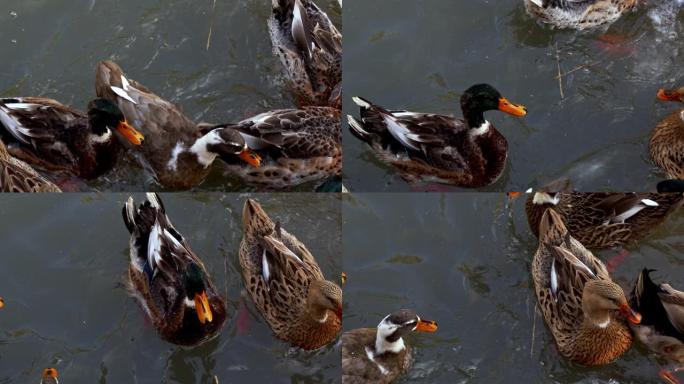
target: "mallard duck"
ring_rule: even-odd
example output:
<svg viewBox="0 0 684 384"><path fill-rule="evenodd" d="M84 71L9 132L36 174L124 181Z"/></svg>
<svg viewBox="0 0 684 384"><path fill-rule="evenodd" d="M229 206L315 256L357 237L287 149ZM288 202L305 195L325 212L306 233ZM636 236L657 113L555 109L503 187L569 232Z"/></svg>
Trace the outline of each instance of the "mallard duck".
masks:
<svg viewBox="0 0 684 384"><path fill-rule="evenodd" d="M245 203L243 211L243 236L240 246L239 257L245 286L256 306L277 337L294 346L309 350L317 349L330 343L336 338L341 328L342 306L342 291L338 285L325 279L316 261L305 245L294 236L281 228L280 223L274 223L256 200L248 199Z"/></svg>
<svg viewBox="0 0 684 384"><path fill-rule="evenodd" d="M552 25L558 28L569 28L581 30L610 24L614 22L625 12L635 7L638 0L524 0L525 6L529 14L541 21Z"/></svg>
<svg viewBox="0 0 684 384"><path fill-rule="evenodd" d="M147 193L147 200L136 209L133 198L129 197L123 208L123 219L131 235L130 242L130 262L126 286L131 295L137 299L162 338L172 343L187 346L199 344L218 335L227 317L224 299L218 294L209 274L200 259L190 248L183 236L174 228L166 214L160 197L153 193Z"/></svg>
<svg viewBox="0 0 684 384"><path fill-rule="evenodd" d="M137 151L138 159L145 168L152 173L157 181L164 187L175 189L188 189L199 185L210 172L210 167L217 157L237 157L255 167L259 167L260 159L251 152L238 132L228 129L203 130L195 123L186 117L176 106L154 94L140 84L132 80L128 80L120 67L112 61L101 61L97 67L96 91L99 96L116 102L128 120L138 127L148 139Z"/></svg>
<svg viewBox="0 0 684 384"><path fill-rule="evenodd" d="M41 384L57 384L59 383L58 378L58 371L54 368L45 368L42 373Z"/></svg>
<svg viewBox="0 0 684 384"><path fill-rule="evenodd" d="M341 68L342 50L342 36L326 14L312 0L272 0L272 15L268 23L274 52L285 68L289 82L299 106L328 106L341 109L341 88L342 72Z"/></svg>
<svg viewBox="0 0 684 384"><path fill-rule="evenodd" d="M684 195L680 193L573 193L568 179L560 179L549 184L530 194L526 202L526 212L530 228L535 235L539 237L539 224L546 209L552 207L562 218L571 235L589 249L601 249L619 246L642 239L661 223L684 202ZM660 189L670 184L661 183Z"/></svg>
<svg viewBox="0 0 684 384"><path fill-rule="evenodd" d="M4 143L0 140L0 192L61 192L60 188L42 176L28 164L10 155Z"/></svg>
<svg viewBox="0 0 684 384"><path fill-rule="evenodd" d="M629 349L632 342L632 335L625 319L638 325L641 316L630 308L622 288L611 279L605 265L569 233L561 216L554 209L547 209L541 218L539 246L532 263L532 272L537 299L547 325L555 340L558 350L563 357L580 364L592 366L610 363Z"/></svg>
<svg viewBox="0 0 684 384"><path fill-rule="evenodd" d="M354 102L361 108L361 121L349 115L348 120L352 133L358 138L366 142L376 153L382 161L395 167L407 182L425 181L442 183L472 188L483 187L494 183L500 176L505 166L508 147L507 141L484 116L485 111L498 110L517 116L524 116L527 112L525 107L511 103L490 85L480 84L471 87L462 94L461 103L464 118L434 114L403 111L389 111L359 97L353 97Z"/></svg>
<svg viewBox="0 0 684 384"><path fill-rule="evenodd" d="M386 316L379 324L377 328L367 328L355 329L342 334L342 384L384 384L391 383L409 371L412 364L412 347L404 342L403 337L413 331L422 332L436 332L437 324L433 321L421 319L413 310L403 309Z"/></svg>
<svg viewBox="0 0 684 384"><path fill-rule="evenodd" d="M684 179L684 109L680 109L667 117L658 124L652 133L650 141L650 153L651 157L655 163L666 172L668 178L675 179ZM684 103L684 87L677 90L659 90L657 96L660 100Z"/></svg>
<svg viewBox="0 0 684 384"><path fill-rule="evenodd" d="M30 97L0 99L0 135L9 148L11 154L39 169L63 172L87 179L97 178L107 172L114 166L122 151L123 147L112 130L118 131L126 140L135 145L142 144L143 136L127 122L120 109L111 101L99 98L89 102L87 115L51 99Z"/></svg>
<svg viewBox="0 0 684 384"><path fill-rule="evenodd" d="M301 109L289 109L266 112L234 124L223 124L209 129L225 128L239 132L249 147L264 160L259 168L248 167L229 158L222 157L232 172L237 174L249 184L278 188L283 188L313 181L322 180L335 175L341 175L342 161L342 145L339 110L327 107L305 107Z"/></svg>
<svg viewBox="0 0 684 384"><path fill-rule="evenodd" d="M632 307L642 315L641 324L631 326L638 339L650 349L659 354L679 363L684 363L684 292L675 290L668 284L655 285L649 274L655 270L643 269L639 275L632 293L631 302Z"/></svg>

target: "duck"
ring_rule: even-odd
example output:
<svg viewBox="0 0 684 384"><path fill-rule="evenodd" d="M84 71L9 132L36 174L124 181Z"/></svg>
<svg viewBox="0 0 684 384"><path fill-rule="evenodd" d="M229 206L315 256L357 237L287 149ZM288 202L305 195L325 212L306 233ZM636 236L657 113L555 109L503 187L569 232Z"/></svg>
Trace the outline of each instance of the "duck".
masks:
<svg viewBox="0 0 684 384"><path fill-rule="evenodd" d="M239 132L248 146L262 161L258 168L248 166L233 159L222 157L230 172L236 174L248 184L273 189L287 188L310 182L320 181L337 176L341 176L342 164L342 147L340 111L329 107L304 107L300 109L285 109L269 111L236 123L218 125L209 129L227 129Z"/></svg>
<svg viewBox="0 0 684 384"><path fill-rule="evenodd" d="M95 179L111 170L124 150L123 139L134 146L141 146L144 136L128 123L118 106L109 100L97 98L89 102L87 114L62 104L54 99L34 97L13 97L0 99L0 135L13 156L41 170L63 173L85 179ZM121 135L121 139L113 131Z"/></svg>
<svg viewBox="0 0 684 384"><path fill-rule="evenodd" d="M336 339L341 329L342 309L342 289L335 283L325 279L315 258L301 241L281 227L279 222L274 223L256 200L248 199L244 205L242 216L243 236L240 246L239 257L244 284L256 307L277 337L292 346L306 350L315 350L331 343Z"/></svg>
<svg viewBox="0 0 684 384"><path fill-rule="evenodd" d="M219 295L213 282L201 259L193 252L185 238L172 224L166 213L161 198L155 193L148 193L145 201L136 209L133 198L129 197L123 208L123 220L130 234L130 262L125 282L128 291L139 303L162 339L174 344L185 346L194 346L205 342L217 336L225 323L227 316L225 299Z"/></svg>
<svg viewBox="0 0 684 384"><path fill-rule="evenodd" d="M655 284L649 275L656 270L644 268L639 274L633 289L630 301L632 307L642 315L642 320L640 324L632 326L637 339L651 350L656 353L678 363L684 363L684 292L676 290L670 285L665 283Z"/></svg>
<svg viewBox="0 0 684 384"><path fill-rule="evenodd" d="M623 289L612 280L604 264L571 235L566 227L560 214L548 207L541 218L539 245L532 262L532 273L537 299L547 325L553 336L559 353L568 360L587 366L596 366L608 364L626 352L631 346L633 337L627 322L638 324L641 320L641 315L630 307Z"/></svg>
<svg viewBox="0 0 684 384"><path fill-rule="evenodd" d="M348 115L348 121L352 134L369 145L380 159L398 170L403 179L410 183L421 181L442 183L468 188L477 188L490 185L497 181L504 169L507 157L508 145L504 136L484 117L484 113L491 110L499 110L518 117L525 116L528 110L523 106L511 103L492 86L487 84L478 84L467 89L463 94L460 101L464 118L436 114L404 111L389 111L360 97L354 97L353 101L361 108L361 120Z"/></svg>
<svg viewBox="0 0 684 384"><path fill-rule="evenodd" d="M42 373L41 384L59 384L58 375L58 371L54 368L45 368Z"/></svg>
<svg viewBox="0 0 684 384"><path fill-rule="evenodd" d="M324 12L311 0L272 0L272 13L268 23L274 54L278 57L285 69L288 87L293 92L297 106L328 106L341 110L342 60L342 35Z"/></svg>
<svg viewBox="0 0 684 384"><path fill-rule="evenodd" d="M168 189L185 190L198 186L207 176L215 159L219 157L235 157L255 167L259 166L260 160L249 148L238 132L228 129L203 130L201 125L194 122L185 116L178 107L158 96L136 81L127 79L121 67L112 61L102 61L97 64L96 77L96 91L99 96L116 103L126 118L138 127L148 139L135 153L140 164L153 175L154 179L162 186Z"/></svg>
<svg viewBox="0 0 684 384"><path fill-rule="evenodd" d="M636 7L638 0L524 0L525 7L527 11L531 16L544 23L552 25L557 28L564 29L572 29L581 30L610 25L619 19L622 14Z"/></svg>
<svg viewBox="0 0 684 384"><path fill-rule="evenodd" d="M40 174L27 163L10 155L4 143L0 140L0 192L9 193L22 193L61 192L60 188Z"/></svg>
<svg viewBox="0 0 684 384"><path fill-rule="evenodd" d="M435 321L422 319L412 309L403 309L385 316L376 328L363 328L355 329L342 333L342 384L386 384L394 382L409 371L413 362L411 346L403 341L403 337L412 332L424 332L431 333L436 332L438 327Z"/></svg>
<svg viewBox="0 0 684 384"><path fill-rule="evenodd" d="M664 170L669 179L684 179L684 108L674 112L659 123L652 132L649 145L650 155L655 164ZM674 90L670 90L660 89L657 94L658 100L684 103L684 87Z"/></svg>
<svg viewBox="0 0 684 384"><path fill-rule="evenodd" d="M539 225L546 209L551 208L562 217L565 225L571 235L589 249L606 249L625 245L642 239L648 235L672 213L681 207L684 200L683 188L677 193L615 193L605 192L577 193L572 191L570 180L566 178L561 178L550 183L529 194L526 203L526 212L529 225L535 236L539 237ZM659 191L669 188L676 188L676 182L662 182L658 184Z"/></svg>

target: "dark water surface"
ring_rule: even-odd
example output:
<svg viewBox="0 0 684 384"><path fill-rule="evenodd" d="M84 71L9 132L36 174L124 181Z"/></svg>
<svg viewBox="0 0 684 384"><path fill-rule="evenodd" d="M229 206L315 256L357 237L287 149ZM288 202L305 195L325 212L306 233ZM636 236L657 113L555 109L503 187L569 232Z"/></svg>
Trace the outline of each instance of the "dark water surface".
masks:
<svg viewBox="0 0 684 384"><path fill-rule="evenodd" d="M331 195L297 194L277 195L199 194L162 195L169 217L204 262L220 292L227 296L230 317L219 337L199 347L184 349L161 340L137 303L128 296L120 284L127 270L129 236L121 218L121 207L128 195L120 194L97 195L87 194L24 196L4 196L0 201L0 242L3 246L0 268L0 297L4 297L6 306L0 310L0 384L39 383L42 369L53 365L60 373L60 381L67 384L92 383L211 383L215 374L222 384L252 382L275 383L326 383L339 381L339 347L335 345L310 353L295 350L274 338L269 328L249 300L238 329L238 311L242 281L237 253L242 234L241 223L242 204L248 196L258 199L272 218L281 220L283 226L305 243L316 257L325 275L334 281L341 271L340 206L339 197ZM145 197L141 194L135 194L137 202Z"/></svg>
<svg viewBox="0 0 684 384"><path fill-rule="evenodd" d="M561 359L540 313L534 318L536 300L529 268L538 243L528 228L522 198L507 207L507 198L502 194L356 194L345 197L343 205L344 269L348 277L345 292L344 328L375 327L386 314L401 308L413 308L424 318L437 321L440 327L436 333L412 335L406 341L417 347L415 367L401 383L622 383L658 383L657 368L648 352L641 346L635 347L615 363L599 368L583 368ZM658 269L657 278L670 281L674 288L684 289L684 214L680 213L671 218L652 235L638 245L627 247L629 255L611 275L625 290L629 290L643 266ZM616 256L620 250L609 250L599 254L604 261Z"/></svg>
<svg viewBox="0 0 684 384"><path fill-rule="evenodd" d="M658 88L684 84L683 54L684 14L681 1L665 0L644 1L635 12L627 14L606 31L560 31L540 26L526 14L522 0L470 1L438 0L348 0L344 8L344 113L358 115L358 109L350 99L355 95L363 96L387 108L461 115L459 100L461 93L471 85L482 82L491 83L512 101L527 105L530 114L521 119L495 111L485 115L509 141L509 157L507 167L499 181L486 189L493 191L521 190L564 175L570 176L580 190L650 190L663 175L651 165L648 153L648 138L656 123L679 106L655 100ZM410 187L390 168L379 162L367 146L355 138L345 129L345 184L354 191L407 191ZM560 96L556 44L562 72L575 71L563 78L564 99Z"/></svg>
<svg viewBox="0 0 684 384"><path fill-rule="evenodd" d="M112 59L118 62L132 79L138 80L159 95L181 106L186 115L195 121L220 123L236 121L272 109L293 107L292 103L282 86L282 67L273 54L267 26L271 1L264 0L86 0L3 0L0 15L0 50L3 64L0 73L0 97L27 96L50 97L84 111L88 101L95 97L95 65L99 60ZM160 189L130 161L119 164L118 169L101 179L91 183L90 187L109 191ZM250 189L235 178L224 174L218 161L216 169L199 189L206 190L239 190ZM336 0L318 1L336 23L341 21L340 9ZM314 185L304 185L297 190L312 190ZM211 24L210 48L206 49Z"/></svg>

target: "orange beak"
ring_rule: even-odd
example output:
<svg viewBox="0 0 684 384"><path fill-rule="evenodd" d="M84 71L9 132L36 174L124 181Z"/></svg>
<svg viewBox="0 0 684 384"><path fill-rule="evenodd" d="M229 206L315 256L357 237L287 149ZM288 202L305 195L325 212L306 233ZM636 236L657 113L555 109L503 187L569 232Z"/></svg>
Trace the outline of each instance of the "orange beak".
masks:
<svg viewBox="0 0 684 384"><path fill-rule="evenodd" d="M620 314L625 317L628 321L634 324L640 324L642 318L641 314L640 314L632 309L631 308L628 304L624 304L620 306Z"/></svg>
<svg viewBox="0 0 684 384"><path fill-rule="evenodd" d="M0 298L0 309L2 309L3 308L5 304L4 303L4 299L2 298Z"/></svg>
<svg viewBox="0 0 684 384"><path fill-rule="evenodd" d="M520 117L526 115L527 111L526 107L522 106L523 105L514 104L509 101L504 97L499 98L499 104L498 108L499 110L512 115Z"/></svg>
<svg viewBox="0 0 684 384"><path fill-rule="evenodd" d="M241 159L255 168L260 166L261 164L261 157L256 153L251 151L250 149L246 148L240 152L239 157Z"/></svg>
<svg viewBox="0 0 684 384"><path fill-rule="evenodd" d="M671 101L678 102L683 100L684 98L684 94L677 90L670 90L660 89L657 94L657 98L664 101Z"/></svg>
<svg viewBox="0 0 684 384"><path fill-rule="evenodd" d="M207 296L205 290L200 294L196 294L194 299L195 307L199 320L201 324L205 324L207 322L213 322L213 315L210 308Z"/></svg>
<svg viewBox="0 0 684 384"><path fill-rule="evenodd" d="M58 377L58 373L56 369L52 368L47 368L43 370L42 378L56 378Z"/></svg>
<svg viewBox="0 0 684 384"><path fill-rule="evenodd" d="M129 142L135 145L141 145L144 139L144 136L132 126L125 120L121 121L117 127L118 132L122 134Z"/></svg>
<svg viewBox="0 0 684 384"><path fill-rule="evenodd" d="M421 319L418 323L416 327L415 331L431 333L436 332L438 327L436 322L431 320L427 320Z"/></svg>
<svg viewBox="0 0 684 384"><path fill-rule="evenodd" d="M522 195L522 192L509 192L508 191L507 196L510 201L514 200Z"/></svg>

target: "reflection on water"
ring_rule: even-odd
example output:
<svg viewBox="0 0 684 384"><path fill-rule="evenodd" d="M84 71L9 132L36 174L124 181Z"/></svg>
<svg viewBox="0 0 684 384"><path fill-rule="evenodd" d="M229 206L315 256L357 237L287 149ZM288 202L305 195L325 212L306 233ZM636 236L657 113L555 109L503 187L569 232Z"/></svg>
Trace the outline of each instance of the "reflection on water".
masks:
<svg viewBox="0 0 684 384"><path fill-rule="evenodd" d="M73 194L49 196L3 196L0 200L0 242L3 246L0 268L0 296L5 298L6 306L0 310L0 384L38 382L42 368L53 366L59 370L61 382L70 383L211 383L215 374L222 384L235 382L304 383L336 382L339 378L339 346L331 346L312 353L297 351L276 340L249 300L241 301L242 281L237 253L242 234L241 221L242 204L247 197L257 198L267 211L306 244L316 257L325 275L331 278L339 276L341 268L340 205L338 196L306 194L267 195L209 194L162 194L167 211L176 228L186 237L194 251L202 258L218 289L228 300L229 318L220 336L196 348L182 348L162 341L135 301L128 297L121 283L128 264L128 233L121 219L121 207L128 195L120 194L97 195ZM140 201L144 196L136 193L135 200Z"/></svg>
<svg viewBox="0 0 684 384"><path fill-rule="evenodd" d="M682 5L680 1L661 0L647 1L606 30L583 32L556 30L538 24L527 15L522 0L506 0L485 2L437 0L380 0L372 2L349 1L345 8L344 98L346 114L359 114L350 98L354 95L364 96L386 107L460 115L459 98L463 90L477 82L490 82L512 101L525 104L530 112L523 120L490 111L486 117L506 136L509 143L508 168L502 179L486 190L523 190L563 175L571 176L579 190L650 190L662 176L649 162L647 144L650 132L659 120L678 107L655 101L656 89L684 81L684 70L681 65L682 46L678 41L684 32ZM405 191L411 189L392 170L375 159L370 150L345 129L345 174L348 186L355 191ZM562 82L559 87L559 60Z"/></svg>
<svg viewBox="0 0 684 384"><path fill-rule="evenodd" d="M540 314L535 315L536 300L529 268L537 243L528 228L522 197L507 208L507 198L502 194L355 194L344 199L344 269L348 276L345 292L344 329L375 326L387 314L399 308L414 308L425 317L437 321L440 327L436 334L411 335L407 341L417 347L416 364L404 383L499 383L515 378L515 382L604 383L630 383L657 382L658 369L649 353L641 346L632 349L617 362L601 368L584 368L562 360ZM645 266L659 270L658 276L670 281L674 287L684 288L684 238L680 235L684 229L684 216L680 213L671 218L643 242L627 248L629 255L611 275L625 289L630 289L640 270ZM618 249L599 253L604 261L618 254Z"/></svg>
<svg viewBox="0 0 684 384"><path fill-rule="evenodd" d="M130 77L139 81L161 96L182 107L183 112L193 120L220 123L235 121L271 109L292 107L292 103L282 86L282 68L273 55L267 25L271 1L257 0L233 0L216 2L188 0L57 0L45 1L3 0L0 15L0 50L3 54L3 69L0 74L0 97L21 96L49 96L83 111L94 95L95 65L101 59L113 59L121 65ZM130 161L121 163L116 171L90 185L100 190L146 190L158 187ZM201 189L219 190L250 189L235 178L225 175L219 163ZM339 7L334 0L318 2L337 24L341 21ZM305 185L298 190L312 190L314 185ZM211 38L207 49L210 26Z"/></svg>

